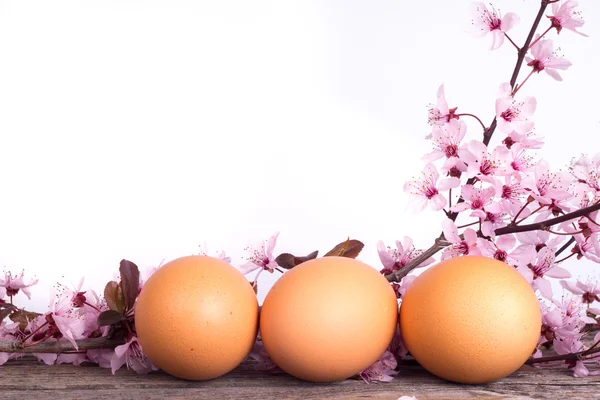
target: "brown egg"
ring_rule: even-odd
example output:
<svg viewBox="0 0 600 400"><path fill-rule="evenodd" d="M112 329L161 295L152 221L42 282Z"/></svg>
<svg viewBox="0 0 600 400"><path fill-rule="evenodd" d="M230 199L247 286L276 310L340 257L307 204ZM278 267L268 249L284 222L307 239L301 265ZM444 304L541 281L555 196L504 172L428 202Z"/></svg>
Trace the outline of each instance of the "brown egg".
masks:
<svg viewBox="0 0 600 400"><path fill-rule="evenodd" d="M221 260L205 256L189 256L173 260L157 270L145 284L139 296L135 312L135 325L142 349L157 366L166 372L179 378L191 380L203 380L215 378L225 374L235 368L247 357L256 339L258 324L258 303L254 292L246 278L232 266Z"/></svg>
<svg viewBox="0 0 600 400"><path fill-rule="evenodd" d="M400 328L405 345L420 365L437 376L452 381L471 384L491 382L507 376L522 366L535 349L541 330L541 311L536 295L527 282L515 269L500 261L480 256L464 256L450 259L430 268L417 277L405 293L400 308Z"/></svg>
<svg viewBox="0 0 600 400"><path fill-rule="evenodd" d="M341 380L353 376L372 364L383 354L390 343L397 325L397 301L393 290L388 282L377 270L358 260L341 257L323 257L306 262L285 273L272 287L266 297L261 310L260 327L261 336L266 350L273 361L286 372L301 379L317 382L328 382Z"/></svg>

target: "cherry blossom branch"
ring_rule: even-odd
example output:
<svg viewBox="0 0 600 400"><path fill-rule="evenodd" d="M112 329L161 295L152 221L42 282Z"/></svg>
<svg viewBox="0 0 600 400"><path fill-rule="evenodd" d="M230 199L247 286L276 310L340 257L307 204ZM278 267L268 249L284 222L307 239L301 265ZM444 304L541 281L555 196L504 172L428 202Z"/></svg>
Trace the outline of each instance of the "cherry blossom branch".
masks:
<svg viewBox="0 0 600 400"><path fill-rule="evenodd" d="M450 244L445 238L443 232L435 241L433 245L428 249L423 252L409 262L401 269L385 276L386 279L390 282L398 282L407 275L414 269L441 250L450 245Z"/></svg>
<svg viewBox="0 0 600 400"><path fill-rule="evenodd" d="M484 130L484 131L487 129L485 125L483 123L480 118L473 114L469 113L462 113L460 114L459 114L454 115L458 117L463 116L468 116L472 117L478 121L481 126Z"/></svg>
<svg viewBox="0 0 600 400"><path fill-rule="evenodd" d="M574 353L570 353L562 355L557 355L541 357L535 358L531 357L524 363L530 365L534 364L547 363L557 361L579 361L584 359L590 355L597 353L600 353L600 348L596 347L597 348L591 348L587 350L579 352Z"/></svg>
<svg viewBox="0 0 600 400"><path fill-rule="evenodd" d="M568 221L585 215L600 209L600 202L566 214L558 217L536 223L524 225L510 225L497 229L494 231L496 235L500 235L538 230L547 230L547 228L559 223Z"/></svg>
<svg viewBox="0 0 600 400"><path fill-rule="evenodd" d="M71 343L67 341L44 342L31 346L24 346L23 342L19 340L0 340L0 352L11 353L60 353L77 351ZM125 339L109 339L105 337L99 337L101 338L96 338L77 340L76 342L79 350L108 349L113 349L116 347L125 343Z"/></svg>

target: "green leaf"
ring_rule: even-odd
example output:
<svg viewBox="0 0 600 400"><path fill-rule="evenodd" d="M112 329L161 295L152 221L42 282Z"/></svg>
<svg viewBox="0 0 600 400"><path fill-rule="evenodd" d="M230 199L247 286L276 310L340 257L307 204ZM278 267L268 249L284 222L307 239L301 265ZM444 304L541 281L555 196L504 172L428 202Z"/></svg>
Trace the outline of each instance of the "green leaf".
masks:
<svg viewBox="0 0 600 400"><path fill-rule="evenodd" d="M125 312L125 302L120 284L114 281L109 281L105 287L104 296L107 302L108 307L112 310L121 313L121 314Z"/></svg>
<svg viewBox="0 0 600 400"><path fill-rule="evenodd" d="M318 256L318 251L314 251L306 256L299 257L293 255L289 253L283 253L278 256L275 260L279 266L286 269L290 269L295 267L304 262L314 259Z"/></svg>
<svg viewBox="0 0 600 400"><path fill-rule="evenodd" d="M42 314L34 312L30 312L22 310L18 310L11 313L9 317L13 322L18 323L21 330L25 330L29 322L30 321L36 318Z"/></svg>
<svg viewBox="0 0 600 400"><path fill-rule="evenodd" d="M331 256L335 256L352 258L356 258L360 253L364 247L364 244L360 241L348 238L345 242L340 243L327 253L323 257Z"/></svg>
<svg viewBox="0 0 600 400"><path fill-rule="evenodd" d="M97 321L99 326L103 326L112 325L125 320L126 319L123 314L113 310L108 310L99 314Z"/></svg>
<svg viewBox="0 0 600 400"><path fill-rule="evenodd" d="M139 279L140 275L138 266L130 261L123 259L120 263L121 286L125 302L126 310L132 310L138 295L139 287Z"/></svg>

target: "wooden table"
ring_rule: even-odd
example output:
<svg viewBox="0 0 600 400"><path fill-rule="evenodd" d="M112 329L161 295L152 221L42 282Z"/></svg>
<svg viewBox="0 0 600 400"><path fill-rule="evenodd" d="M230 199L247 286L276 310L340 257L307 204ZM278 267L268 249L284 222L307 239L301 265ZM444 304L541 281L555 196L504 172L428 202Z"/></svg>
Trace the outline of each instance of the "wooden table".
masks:
<svg viewBox="0 0 600 400"><path fill-rule="evenodd" d="M349 380L332 384L317 384L305 382L286 375L276 375L255 371L253 362L248 361L226 376L206 382L196 382L180 380L161 372L139 375L132 371L121 369L113 376L110 370L89 365L77 367L69 365L48 366L31 359L9 360L4 366L0 366L0 400L17 400L41 399L52 400L75 399L237 399L267 400L276 399L366 399L395 400L402 395L416 396L419 400L434 399L461 399L465 398L497 400L502 399L583 399L600 398L600 377L574 378L571 371L564 368L551 368L537 369L527 366L500 381L484 385L460 385L446 382L431 375L418 366L402 366L399 374L391 383L374 383L368 384L358 380Z"/></svg>

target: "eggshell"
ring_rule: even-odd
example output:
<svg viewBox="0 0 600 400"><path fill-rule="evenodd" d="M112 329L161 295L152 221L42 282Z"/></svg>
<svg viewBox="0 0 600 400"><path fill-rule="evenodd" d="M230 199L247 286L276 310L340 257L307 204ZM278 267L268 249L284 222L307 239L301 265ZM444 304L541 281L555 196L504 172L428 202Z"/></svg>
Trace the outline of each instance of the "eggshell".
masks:
<svg viewBox="0 0 600 400"><path fill-rule="evenodd" d="M183 379L194 380L203 380L215 378L232 370L246 358L252 348L256 338L258 326L258 304L256 296L247 279L232 266L221 260L205 256L189 256L173 260L157 270L144 285L136 304L135 322L138 338L143 350L158 367L170 374Z"/></svg>
<svg viewBox="0 0 600 400"><path fill-rule="evenodd" d="M337 381L353 376L372 364L383 354L390 343L397 325L397 299L389 283L377 270L358 260L341 257L323 257L306 262L285 273L272 287L265 298L261 311L260 330L263 343L268 354L278 366L289 374L308 381L321 382Z"/></svg>
<svg viewBox="0 0 600 400"><path fill-rule="evenodd" d="M427 270L417 277L404 295L400 308L400 328L405 345L417 362L433 374L451 381L474 384L495 381L510 374L522 366L535 349L541 330L541 311L536 295L528 283L515 269L500 261L480 256L464 256L447 260Z"/></svg>

